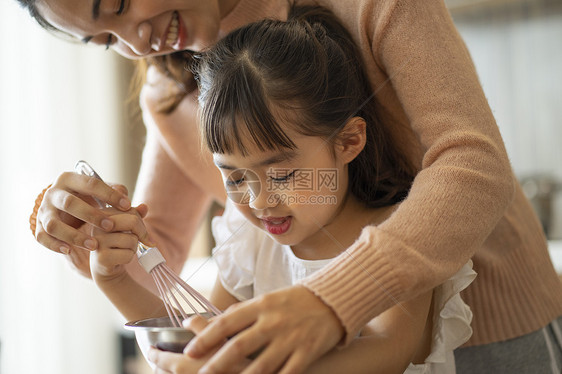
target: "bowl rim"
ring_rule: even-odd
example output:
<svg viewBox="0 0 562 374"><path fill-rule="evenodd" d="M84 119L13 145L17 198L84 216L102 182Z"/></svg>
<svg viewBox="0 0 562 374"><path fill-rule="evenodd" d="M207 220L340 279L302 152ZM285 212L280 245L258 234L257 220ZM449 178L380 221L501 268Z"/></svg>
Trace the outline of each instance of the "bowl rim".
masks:
<svg viewBox="0 0 562 374"><path fill-rule="evenodd" d="M191 332L184 327L166 326L147 326L139 324L147 321L154 320L170 318L166 316L160 317L155 317L137 320L128 322L124 324L124 328L128 330L139 330L156 331L160 331L164 330L169 331L182 331Z"/></svg>

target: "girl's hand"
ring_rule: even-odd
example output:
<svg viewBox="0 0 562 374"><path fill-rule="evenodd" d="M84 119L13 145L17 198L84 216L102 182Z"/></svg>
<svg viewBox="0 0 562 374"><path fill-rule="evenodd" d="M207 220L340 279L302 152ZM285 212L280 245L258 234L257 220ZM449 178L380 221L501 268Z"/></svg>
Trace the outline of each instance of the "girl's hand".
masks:
<svg viewBox="0 0 562 374"><path fill-rule="evenodd" d="M231 337L203 367L204 373L228 373L230 368L243 361L253 353L262 348L264 349L242 373L301 373L314 361L335 346L342 339L344 331L338 319L329 307L307 289L301 286L294 286L233 305L223 314L213 318L211 323L187 345L186 353L195 358L201 357L229 337ZM198 322L198 318L188 319L188 328L193 329L191 322Z"/></svg>
<svg viewBox="0 0 562 374"><path fill-rule="evenodd" d="M95 196L99 200L123 211L130 209L130 201L124 186L112 187L97 179L71 172L65 172L59 176L53 185L46 191L37 215L36 238L38 242L47 248L56 252L68 254L74 251L95 250L98 246L97 240L79 228L88 223L106 231L114 230L114 221L97 207L91 196ZM85 252L70 258L80 272L89 274L89 270L85 271Z"/></svg>
<svg viewBox="0 0 562 374"><path fill-rule="evenodd" d="M132 261L135 257L139 240L150 246L155 245L148 240L148 235L142 219L147 211L146 205L142 204L139 207L130 209L128 212L121 212L111 208L104 210L114 222L114 228L112 232L106 232L95 227L92 227L92 234L97 240L99 244L96 251L91 252L90 259L90 264L91 270L94 280L98 283L107 280L111 280L122 275L126 272L125 265Z"/></svg>
<svg viewBox="0 0 562 374"><path fill-rule="evenodd" d="M204 363L201 359L193 359L184 354L164 351L151 347L148 353L148 360L156 366L154 369L154 374L172 373L175 374L193 374L197 373Z"/></svg>
<svg viewBox="0 0 562 374"><path fill-rule="evenodd" d="M198 373L201 368L212 356L218 349L219 347L212 348L206 355L196 359L183 354L168 352L151 347L148 353L148 360L156 366L155 374L166 373L181 374ZM201 317L190 319L188 328L196 334L200 333L208 324L208 321ZM231 367L229 373L240 373L247 365L250 361L246 360L238 365Z"/></svg>

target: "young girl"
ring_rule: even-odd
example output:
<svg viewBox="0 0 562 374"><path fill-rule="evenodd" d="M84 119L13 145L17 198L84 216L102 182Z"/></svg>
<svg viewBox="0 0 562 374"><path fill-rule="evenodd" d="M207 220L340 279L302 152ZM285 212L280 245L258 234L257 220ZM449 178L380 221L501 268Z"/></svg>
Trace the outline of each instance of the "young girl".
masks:
<svg viewBox="0 0 562 374"><path fill-rule="evenodd" d="M201 57L196 73L200 87L201 121L202 135L222 175L230 200L226 208L231 213L213 220L213 232L218 244L213 253L219 269L219 277L210 300L222 309L241 301L292 285L321 268L356 240L365 225L377 225L387 219L408 192L415 170L397 150L392 138L377 122L374 105L358 53L352 39L331 13L318 7L297 7L292 9L286 22L269 20L257 22L232 32ZM314 363L308 370L320 373L427 372L454 373L453 350L470 338L471 312L458 295L476 276L469 263L442 285L407 302L399 303L371 321L352 344L343 349L329 352ZM92 259L92 273L96 282L128 319L138 319L163 314L161 301L137 285L120 266L133 258L135 234L99 232L95 234L101 244ZM138 232L138 217L128 214L117 214L113 216L119 230ZM175 360L187 362L186 372L200 366L206 359L196 360L177 354ZM268 350L267 342L256 341L254 349ZM262 230L246 230L249 222ZM269 235L275 242L264 240ZM241 214L231 214L234 208Z"/></svg>

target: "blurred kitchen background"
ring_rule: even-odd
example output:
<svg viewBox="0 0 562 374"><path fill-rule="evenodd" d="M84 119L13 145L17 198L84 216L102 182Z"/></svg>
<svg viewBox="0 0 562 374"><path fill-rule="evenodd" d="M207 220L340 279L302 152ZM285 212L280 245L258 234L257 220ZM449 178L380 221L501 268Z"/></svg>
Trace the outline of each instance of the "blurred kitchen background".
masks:
<svg viewBox="0 0 562 374"><path fill-rule="evenodd" d="M92 283L73 272L62 256L50 252L36 243L29 232L28 218L37 194L63 170L72 170L75 160L87 159L106 180L125 184L133 191L143 144L144 131L135 97L130 101L130 82L134 69L134 64L102 48L86 47L54 37L43 30L12 0L1 0L0 5L0 33L3 37L0 57L0 239L0 374L98 374L145 373L147 368L142 359L122 359L135 351L128 334L122 330L123 321ZM554 247L562 237L562 125L562 0L447 0L447 4L475 62L483 86L503 136L515 171L540 214ZM208 231L203 227L198 247L208 247ZM194 272L206 273L204 265L200 271L196 266Z"/></svg>

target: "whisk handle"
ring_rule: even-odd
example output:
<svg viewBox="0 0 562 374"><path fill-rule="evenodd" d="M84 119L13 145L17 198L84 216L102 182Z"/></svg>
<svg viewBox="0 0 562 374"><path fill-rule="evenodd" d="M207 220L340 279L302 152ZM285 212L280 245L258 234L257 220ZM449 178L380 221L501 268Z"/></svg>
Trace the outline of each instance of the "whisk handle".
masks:
<svg viewBox="0 0 562 374"><path fill-rule="evenodd" d="M102 181L104 180L97 174L97 173L86 161L80 160L75 164L74 168L77 173L88 176L93 177ZM105 208L109 206L95 197L91 196L100 208Z"/></svg>
<svg viewBox="0 0 562 374"><path fill-rule="evenodd" d="M138 260L141 265L148 274L157 266L165 262L164 258L158 249L154 247L147 247L143 244L139 243L137 252Z"/></svg>

